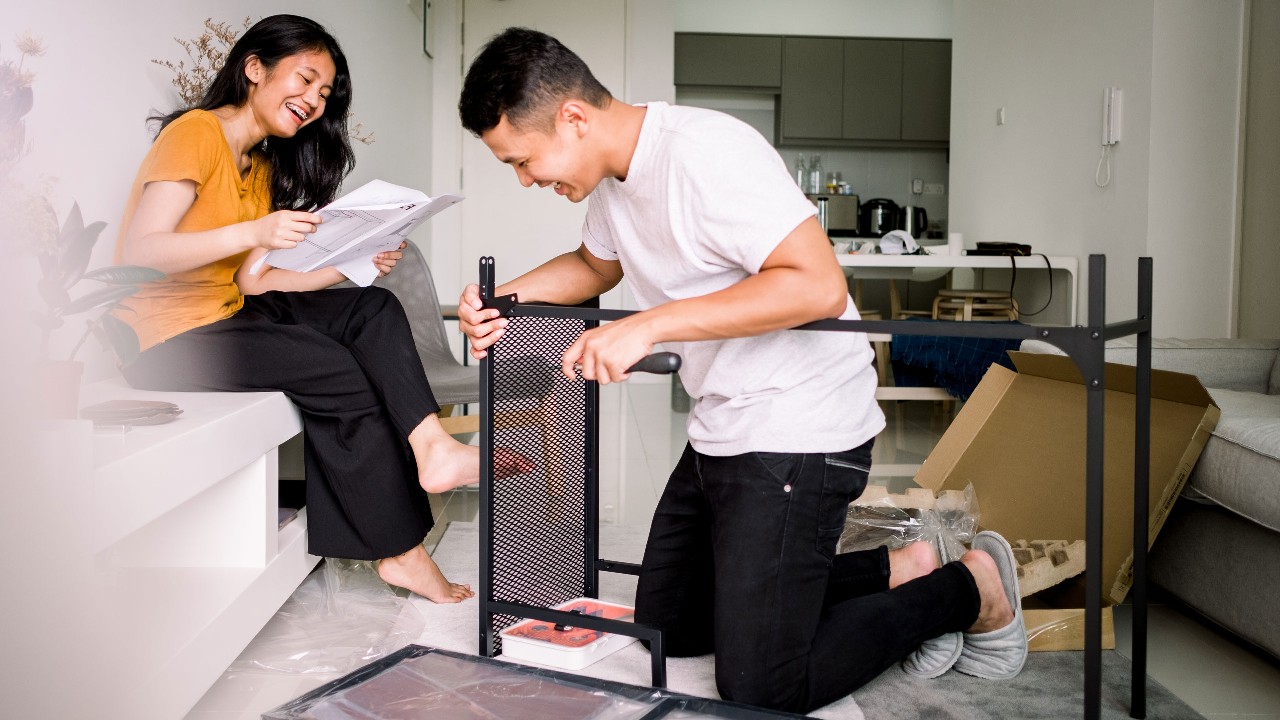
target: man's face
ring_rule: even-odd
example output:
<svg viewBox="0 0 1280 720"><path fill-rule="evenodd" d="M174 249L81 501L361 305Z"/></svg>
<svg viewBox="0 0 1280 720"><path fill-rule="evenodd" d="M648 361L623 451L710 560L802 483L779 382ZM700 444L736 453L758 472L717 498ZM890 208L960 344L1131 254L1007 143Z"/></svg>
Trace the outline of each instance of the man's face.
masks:
<svg viewBox="0 0 1280 720"><path fill-rule="evenodd" d="M556 193L576 203L587 197L595 188L602 177L584 161L584 134L579 124L558 116L554 128L550 133L535 128L525 131L513 127L504 114L497 126L482 134L481 138L499 160L511 166L523 186L553 187Z"/></svg>

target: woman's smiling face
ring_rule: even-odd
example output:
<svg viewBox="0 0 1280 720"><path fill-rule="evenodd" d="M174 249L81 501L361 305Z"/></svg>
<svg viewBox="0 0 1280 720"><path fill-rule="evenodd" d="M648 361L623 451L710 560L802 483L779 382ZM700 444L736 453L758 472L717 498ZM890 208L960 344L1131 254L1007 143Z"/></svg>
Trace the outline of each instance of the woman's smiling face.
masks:
<svg viewBox="0 0 1280 720"><path fill-rule="evenodd" d="M319 50L299 53L285 57L268 71L258 58L252 58L246 63L245 72L253 84L249 102L258 123L268 136L291 137L302 127L316 120L323 114L327 98L332 91L336 75L336 66L327 51Z"/></svg>

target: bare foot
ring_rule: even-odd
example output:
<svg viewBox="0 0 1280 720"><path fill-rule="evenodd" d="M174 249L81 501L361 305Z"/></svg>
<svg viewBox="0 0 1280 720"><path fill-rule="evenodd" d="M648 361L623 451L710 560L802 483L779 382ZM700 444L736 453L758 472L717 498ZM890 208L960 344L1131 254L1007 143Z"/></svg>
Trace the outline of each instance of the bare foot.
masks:
<svg viewBox="0 0 1280 720"><path fill-rule="evenodd" d="M479 448L461 443L443 430L436 415L429 415L408 437L417 465L420 485L429 493L442 493L464 485L478 483L480 478L480 459ZM535 467L535 463L522 455L499 447L495 452L495 479L499 480L531 471Z"/></svg>
<svg viewBox="0 0 1280 720"><path fill-rule="evenodd" d="M978 617L974 624L967 629L968 633L981 633L1000 629L1005 627L1015 619L1015 611L1010 605L995 562L988 554L980 550L970 550L959 560L969 569L975 580L980 596L980 607Z"/></svg>
<svg viewBox="0 0 1280 720"><path fill-rule="evenodd" d="M938 555L936 550L929 542L919 541L889 552L890 569L889 588L893 589L907 582L929 574L940 566Z"/></svg>
<svg viewBox="0 0 1280 720"><path fill-rule="evenodd" d="M379 561L376 565L379 578L391 585L405 588L436 603L456 603L475 596L470 586L448 581L422 545L418 545L404 554Z"/></svg>
<svg viewBox="0 0 1280 720"><path fill-rule="evenodd" d="M517 452L504 448L494 448L494 473L496 481L528 473L535 469L537 465L534 461Z"/></svg>

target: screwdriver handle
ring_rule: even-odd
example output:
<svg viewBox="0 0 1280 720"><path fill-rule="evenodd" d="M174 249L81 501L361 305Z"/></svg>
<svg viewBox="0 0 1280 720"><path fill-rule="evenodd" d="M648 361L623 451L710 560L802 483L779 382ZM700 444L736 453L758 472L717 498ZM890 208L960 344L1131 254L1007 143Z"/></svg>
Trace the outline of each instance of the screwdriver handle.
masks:
<svg viewBox="0 0 1280 720"><path fill-rule="evenodd" d="M682 360L678 354L670 352L658 352L646 356L628 369L627 373L640 372L659 374L669 374L680 370Z"/></svg>

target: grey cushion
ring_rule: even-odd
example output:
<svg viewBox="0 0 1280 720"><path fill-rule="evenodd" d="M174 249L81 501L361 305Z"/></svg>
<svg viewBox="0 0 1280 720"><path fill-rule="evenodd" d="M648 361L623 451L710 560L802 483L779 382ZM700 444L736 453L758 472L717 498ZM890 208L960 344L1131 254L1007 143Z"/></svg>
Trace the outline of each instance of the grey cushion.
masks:
<svg viewBox="0 0 1280 720"><path fill-rule="evenodd" d="M1183 495L1193 499L1208 500L1269 529L1280 532L1280 396L1213 389L1211 395L1222 410L1221 418L1190 476Z"/></svg>
<svg viewBox="0 0 1280 720"><path fill-rule="evenodd" d="M477 403L479 399L479 369L477 365L463 366L452 354L430 268L423 254L411 241L404 250L402 258L390 274L375 281L374 285L392 291L404 307L419 356L422 361L432 391L439 405ZM336 287L355 287L349 280Z"/></svg>
<svg viewBox="0 0 1280 720"><path fill-rule="evenodd" d="M1152 366L1157 369L1171 370L1197 376L1205 387L1266 393L1271 388L1277 356L1280 351L1280 340L1214 339L1168 339L1153 339ZM1108 361L1132 365L1136 362L1136 339L1130 337L1108 342L1106 357Z"/></svg>

